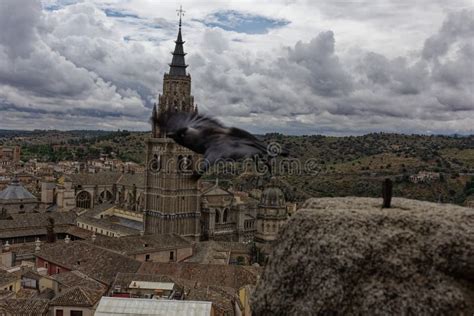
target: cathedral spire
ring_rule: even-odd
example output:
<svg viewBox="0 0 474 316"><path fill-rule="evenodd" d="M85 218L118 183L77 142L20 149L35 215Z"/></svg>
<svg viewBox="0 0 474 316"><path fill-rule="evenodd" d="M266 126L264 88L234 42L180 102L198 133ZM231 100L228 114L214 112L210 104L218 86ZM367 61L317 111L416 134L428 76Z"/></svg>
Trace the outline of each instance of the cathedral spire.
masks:
<svg viewBox="0 0 474 316"><path fill-rule="evenodd" d="M182 17L185 11L182 10L182 7L177 11L179 16L179 29L175 47L173 54L172 52L173 57L170 65L170 69L169 74L172 76L186 76L186 69L187 65L185 63L185 55L183 45L185 43L182 39L181 30L182 21Z"/></svg>

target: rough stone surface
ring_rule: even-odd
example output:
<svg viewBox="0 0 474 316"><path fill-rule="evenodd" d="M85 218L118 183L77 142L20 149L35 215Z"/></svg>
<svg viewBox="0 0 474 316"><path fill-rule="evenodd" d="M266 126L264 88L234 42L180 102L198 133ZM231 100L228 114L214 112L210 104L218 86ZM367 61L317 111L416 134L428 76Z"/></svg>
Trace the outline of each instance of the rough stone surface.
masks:
<svg viewBox="0 0 474 316"><path fill-rule="evenodd" d="M445 315L474 315L474 209L398 198L393 198L391 209L381 209L382 199L348 197L336 198L309 199L283 229L255 292L252 302L255 315Z"/></svg>

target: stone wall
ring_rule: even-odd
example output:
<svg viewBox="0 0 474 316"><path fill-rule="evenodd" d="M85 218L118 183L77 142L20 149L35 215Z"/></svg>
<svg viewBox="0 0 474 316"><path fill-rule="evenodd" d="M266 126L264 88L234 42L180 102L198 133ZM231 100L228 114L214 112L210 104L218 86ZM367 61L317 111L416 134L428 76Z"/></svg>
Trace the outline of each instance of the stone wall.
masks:
<svg viewBox="0 0 474 316"><path fill-rule="evenodd" d="M474 209L398 198L393 199L391 209L381 209L381 198L343 198L309 199L283 229L273 251L253 297L253 311L258 315L315 315L319 314L422 315L458 314L470 315L474 314Z"/></svg>

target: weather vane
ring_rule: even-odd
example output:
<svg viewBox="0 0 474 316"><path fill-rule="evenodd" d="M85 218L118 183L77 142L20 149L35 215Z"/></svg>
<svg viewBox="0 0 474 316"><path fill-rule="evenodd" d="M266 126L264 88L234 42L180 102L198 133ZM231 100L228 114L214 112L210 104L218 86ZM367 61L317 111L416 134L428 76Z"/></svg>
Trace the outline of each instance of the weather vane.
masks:
<svg viewBox="0 0 474 316"><path fill-rule="evenodd" d="M180 5L180 9L179 10L175 10L177 11L177 15L179 16L179 27L181 27L181 17L184 16L185 11L183 10L182 9L182 5Z"/></svg>

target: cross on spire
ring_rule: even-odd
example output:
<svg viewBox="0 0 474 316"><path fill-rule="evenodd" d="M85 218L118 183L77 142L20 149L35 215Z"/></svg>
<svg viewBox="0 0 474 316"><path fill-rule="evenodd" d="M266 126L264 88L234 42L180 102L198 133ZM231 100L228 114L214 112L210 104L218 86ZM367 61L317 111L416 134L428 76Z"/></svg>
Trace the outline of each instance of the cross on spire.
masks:
<svg viewBox="0 0 474 316"><path fill-rule="evenodd" d="M185 10L182 10L182 6L180 6L179 10L176 10L178 14L179 18L179 27L177 39L175 42L176 44L175 49L173 53L173 57L172 61L170 65L170 70L169 74L173 76L186 76L186 69L187 65L185 64L185 60L184 56L186 55L183 48L184 41L182 40L181 29L181 19L184 14Z"/></svg>
<svg viewBox="0 0 474 316"><path fill-rule="evenodd" d="M179 10L175 10L177 11L177 15L179 16L179 26L181 29L181 21L182 15L183 17L185 12L186 11L182 10L182 5L180 5L180 9Z"/></svg>

